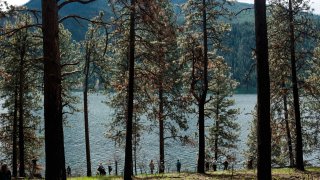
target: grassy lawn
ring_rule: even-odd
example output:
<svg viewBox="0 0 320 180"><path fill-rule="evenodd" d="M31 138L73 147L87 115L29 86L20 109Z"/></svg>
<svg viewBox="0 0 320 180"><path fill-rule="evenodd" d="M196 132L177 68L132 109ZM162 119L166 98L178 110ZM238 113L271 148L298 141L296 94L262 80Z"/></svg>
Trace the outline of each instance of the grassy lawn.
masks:
<svg viewBox="0 0 320 180"><path fill-rule="evenodd" d="M233 171L229 170L230 171L215 171L217 172L210 171L206 173L208 174L187 173L184 172L179 174L177 173L153 174L154 175L148 174L142 174L135 177L136 180L145 179L184 179L196 180L197 179L203 180L212 179L233 179L246 180L255 179L256 175L256 170L237 170ZM294 179L298 180L302 179L309 180L320 180L320 167L308 167L305 172L296 171L295 169L287 168L278 168L272 169L273 180L294 180ZM92 178L84 177L80 177L68 178L68 180L113 180L122 179L122 176L106 176L102 177L90 177Z"/></svg>

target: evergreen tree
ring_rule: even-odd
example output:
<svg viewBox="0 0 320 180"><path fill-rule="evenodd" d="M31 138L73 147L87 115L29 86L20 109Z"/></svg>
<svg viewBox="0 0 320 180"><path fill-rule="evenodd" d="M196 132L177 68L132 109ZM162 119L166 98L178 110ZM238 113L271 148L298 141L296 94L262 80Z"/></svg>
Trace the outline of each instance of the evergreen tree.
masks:
<svg viewBox="0 0 320 180"><path fill-rule="evenodd" d="M100 60L103 62L105 54L107 49L106 44L107 40L105 35L102 34L102 29L100 25L94 24L90 25L85 39L83 43L84 55L84 62L83 73L84 77L83 84L83 91L84 113L85 135L86 150L87 172L87 176L92 176L91 167L90 147L89 132L89 122L88 113L89 109L88 104L88 92L91 88L89 86L89 80L95 71L98 66ZM103 15L102 13L101 15L93 20L93 21L101 19Z"/></svg>
<svg viewBox="0 0 320 180"><path fill-rule="evenodd" d="M257 68L257 87L258 91L257 114L257 159L257 179L271 179L271 139L270 116L270 84L269 73L268 52L268 48L266 12L266 0L255 0L255 19L256 41L256 46Z"/></svg>
<svg viewBox="0 0 320 180"><path fill-rule="evenodd" d="M64 145L63 128L63 114L62 107L63 109L62 98L62 70L59 43L59 10L71 3L78 2L82 4L86 4L95 0L80 1L82 0L66 1L44 0L42 2L42 21L43 43L44 69L44 108L45 130L45 141L46 163L46 179L66 179Z"/></svg>
<svg viewBox="0 0 320 180"><path fill-rule="evenodd" d="M185 23L186 43L190 43L191 52L189 52L190 60L193 64L192 67L191 90L190 90L197 103L198 108L199 142L198 162L197 171L199 173L205 173L205 128L204 130L205 122L205 105L208 101L207 97L208 91L208 64L209 60L207 52L214 48L220 48L222 47L221 43L223 35L229 28L229 26L221 21L223 17L228 15L230 13L226 7L229 2L224 0L220 1L209 1L203 0L202 2L193 0L188 0L183 6L183 11L185 15Z"/></svg>
<svg viewBox="0 0 320 180"><path fill-rule="evenodd" d="M212 79L209 83L209 89L212 94L211 96L212 100L206 105L206 112L207 116L211 117L214 121L213 125L209 128L208 149L214 150L214 160L222 159L222 157L229 157L232 151L237 148L238 137L238 133L240 129L239 123L235 122L236 118L240 110L232 108L235 102L234 100L230 99L237 85L237 82L231 78L230 69L226 63L223 58L218 56L209 66L209 72L211 72L210 76Z"/></svg>
<svg viewBox="0 0 320 180"><path fill-rule="evenodd" d="M270 21L269 29L270 33L269 37L270 41L270 68L272 76L271 88L272 92L272 105L275 127L279 127L276 129L281 132L274 140L279 139L283 139L284 136L287 141L287 146L290 166L293 166L294 162L293 153L293 147L295 148L296 156L296 167L303 171L302 139L301 120L301 115L299 105L301 102L303 105L302 99L299 99L299 94L304 97L305 91L305 87L297 82L303 82L306 77L306 70L309 66L308 59L311 57L308 55L311 50L315 35L314 34L314 30L315 26L312 22L312 16L305 12L310 8L306 1L285 1L270 1ZM295 123L292 122L289 115L291 110L293 110ZM280 123L282 123L281 119L283 119L283 123L285 128L281 128ZM290 131L291 127L295 129L295 133ZM277 113L283 111L283 116L277 114ZM293 137L296 141L295 143L291 142ZM288 91L292 89L292 93ZM276 144L281 145L281 143Z"/></svg>
<svg viewBox="0 0 320 180"><path fill-rule="evenodd" d="M143 43L137 42L137 56L139 57L138 61L136 74L139 81L139 89L142 89L137 94L147 108L147 118L158 123L159 133L159 153L160 167L159 172L163 173L165 169L165 139L171 138L185 142L188 138L180 134L179 130L185 130L188 128L185 114L186 110L184 107L188 103L182 101L182 92L179 88L183 83L179 80L181 76L181 68L178 63L178 52L177 52L175 16L174 17L173 7L169 1L153 1L148 4L145 9L145 14L149 17L144 18L144 23L142 26L148 30L142 31L138 30L137 33L139 36L144 37ZM145 95L140 95L141 92Z"/></svg>
<svg viewBox="0 0 320 180"><path fill-rule="evenodd" d="M40 39L34 37L38 37L40 33L37 29L29 27L9 34L0 45L6 50L3 53L4 71L7 76L3 81L1 89L2 91L2 96L5 100L3 107L7 109L7 113L2 114L4 123L1 129L1 134L3 134L3 143L9 145L4 147L3 151L8 157L12 157L13 176L17 178L17 160L19 157L19 177L25 177L26 173L26 167L31 171L32 166L24 162L30 162L33 156L38 156L41 145L42 144L40 138L35 131L40 122L40 117L36 115L36 111L39 110L40 97L39 90L39 84L41 77L41 75L38 68L40 64L39 57L41 56ZM18 14L9 21L5 23L5 27L8 31L33 24L29 14Z"/></svg>
<svg viewBox="0 0 320 180"><path fill-rule="evenodd" d="M127 32L127 38L123 43L127 44L125 54L127 54L127 68L128 72L126 75L127 86L125 86L127 90L127 95L123 98L127 98L127 102L125 110L126 114L125 116L126 120L126 132L125 130L126 137L125 160L125 164L124 179L128 179L128 180L132 179L133 172L132 165L133 160L132 151L132 141L133 129L134 107L134 103L135 71L135 53L136 31L136 22L138 22L137 17L137 10L142 6L143 2L132 0L128 1L110 1L115 14L120 16L116 20L120 23L121 27L123 23L129 22L128 27L129 32Z"/></svg>

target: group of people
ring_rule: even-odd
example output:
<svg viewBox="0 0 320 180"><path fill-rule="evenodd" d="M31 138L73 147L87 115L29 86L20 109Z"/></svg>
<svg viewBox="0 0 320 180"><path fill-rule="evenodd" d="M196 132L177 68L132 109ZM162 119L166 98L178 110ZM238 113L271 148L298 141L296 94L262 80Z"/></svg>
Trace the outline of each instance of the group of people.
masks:
<svg viewBox="0 0 320 180"><path fill-rule="evenodd" d="M106 175L106 171L103 165L101 164L103 163L100 163L97 170L99 175L104 176L102 175ZM109 161L108 166L108 174L111 175L112 167Z"/></svg>
<svg viewBox="0 0 320 180"><path fill-rule="evenodd" d="M153 160L151 160L149 164L150 172L152 175L154 172L155 166ZM181 168L181 163L179 159L178 158L176 165L178 174L179 172L180 174ZM163 165L159 167L159 168L163 168Z"/></svg>
<svg viewBox="0 0 320 180"><path fill-rule="evenodd" d="M213 171L217 171L217 160L215 159L212 160L212 165ZM223 165L223 170L228 170L229 163L227 159L222 163ZM210 165L209 161L206 161L206 169L209 170L210 166Z"/></svg>
<svg viewBox="0 0 320 180"><path fill-rule="evenodd" d="M152 175L154 172L155 166L153 160L151 160L149 164L150 172ZM177 172L180 173L181 171L181 163L179 159L178 159L176 164ZM223 170L228 170L229 163L227 159L222 163L223 165ZM217 171L217 163L216 159L213 159L212 164L213 171ZM210 162L208 161L206 161L205 166L206 166L206 170L209 170L210 168ZM159 168L161 168L160 166Z"/></svg>
<svg viewBox="0 0 320 180"><path fill-rule="evenodd" d="M11 180L12 175L11 174L11 170L10 172L9 168L7 164L3 164L1 165L0 174L0 180ZM30 175L31 178L42 178L41 173L38 171L41 169L37 164L37 159L34 157L32 160L32 171Z"/></svg>

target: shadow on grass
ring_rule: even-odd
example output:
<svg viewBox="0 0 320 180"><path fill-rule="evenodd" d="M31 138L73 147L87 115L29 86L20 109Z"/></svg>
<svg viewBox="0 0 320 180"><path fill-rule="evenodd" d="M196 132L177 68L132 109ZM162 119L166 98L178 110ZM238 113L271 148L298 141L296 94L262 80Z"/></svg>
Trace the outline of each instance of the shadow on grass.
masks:
<svg viewBox="0 0 320 180"><path fill-rule="evenodd" d="M246 179L244 180L250 179L254 179L254 175L236 174L237 173L231 174L232 173L225 171L227 172L220 172L216 174L212 172L204 174L194 173L185 173L176 174L178 173L170 174L159 174L155 175L139 176L133 178L137 180L143 179L145 180L152 179Z"/></svg>

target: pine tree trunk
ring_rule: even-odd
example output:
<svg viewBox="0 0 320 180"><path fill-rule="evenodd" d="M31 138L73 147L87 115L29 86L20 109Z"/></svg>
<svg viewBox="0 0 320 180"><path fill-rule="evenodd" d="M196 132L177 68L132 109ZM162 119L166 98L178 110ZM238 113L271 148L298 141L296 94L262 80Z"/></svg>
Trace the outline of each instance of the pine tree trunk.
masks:
<svg viewBox="0 0 320 180"><path fill-rule="evenodd" d="M215 152L214 157L216 161L218 158L218 146L219 130L220 132L219 125L220 125L219 122L219 103L217 100L216 109L216 120L215 129L214 146ZM219 95L219 91L217 94L217 98Z"/></svg>
<svg viewBox="0 0 320 180"><path fill-rule="evenodd" d="M90 63L90 51L87 47L87 51L88 51L86 55L85 76L84 87L83 95L84 105L84 117L85 135L86 153L87 171L87 175L88 177L92 176L91 167L90 147L89 131L88 108L88 86Z"/></svg>
<svg viewBox="0 0 320 180"><path fill-rule="evenodd" d="M128 92L127 113L126 134L126 141L125 158L125 162L124 179L127 180L131 180L132 178L133 170L132 165L133 161L132 152L132 131L133 113L133 109L134 87L134 69L135 47L135 0L131 0L131 5L130 22L129 43L129 71Z"/></svg>
<svg viewBox="0 0 320 180"><path fill-rule="evenodd" d="M17 80L15 80L14 93L14 111L13 128L13 132L12 132L13 137L12 141L13 140L12 157L12 161L13 177L17 177L17 138L18 118L17 116L18 112L18 87Z"/></svg>
<svg viewBox="0 0 320 180"><path fill-rule="evenodd" d="M288 147L289 161L289 166L292 167L294 166L294 161L292 145L292 140L290 130L288 114L287 103L287 95L285 94L283 95L284 109L284 113L285 123L287 138ZM282 86L283 88L285 87L285 83L284 82Z"/></svg>
<svg viewBox="0 0 320 180"><path fill-rule="evenodd" d="M199 144L198 161L197 172L200 173L205 173L205 143L204 120L204 101L201 102L200 101L198 106L199 110Z"/></svg>
<svg viewBox="0 0 320 180"><path fill-rule="evenodd" d="M25 48L26 43L25 45L26 36L21 39L23 39L21 43L20 49L20 55L19 74L19 109L19 155L19 176L21 177L25 177L25 159L24 132L24 68Z"/></svg>
<svg viewBox="0 0 320 180"><path fill-rule="evenodd" d="M255 0L255 19L256 41L257 70L257 79L258 101L258 110L257 133L258 159L257 170L257 178L260 180L271 180L271 139L270 116L270 80L269 75L268 52L267 25L266 18L266 0Z"/></svg>
<svg viewBox="0 0 320 180"><path fill-rule="evenodd" d="M293 13L292 6L292 2L293 1L289 0L289 11L290 31L290 47L291 61L292 79L293 93L295 116L296 136L296 150L295 148L296 156L296 168L299 170L304 171L303 156L302 132L300 113L299 96L297 81L296 63L295 50L295 43L294 26Z"/></svg>
<svg viewBox="0 0 320 180"><path fill-rule="evenodd" d="M59 49L59 36L57 0L42 0L42 23L43 41L44 63L44 108L45 130L45 142L46 164L46 172L45 176L47 180L65 180L66 178L65 162L63 129L62 112L62 102L61 93L62 89L61 78L61 69Z"/></svg>
<svg viewBox="0 0 320 180"><path fill-rule="evenodd" d="M202 9L203 17L203 51L204 49L203 56L203 86L202 93L200 98L200 102L198 102L199 114L199 144L198 161L197 172L200 173L205 173L205 127L204 129L205 124L204 109L206 98L208 86L207 74L208 58L208 54L207 56L208 51L207 34L207 27L206 6L206 1L204 0L202 1L203 7L203 11Z"/></svg>
<svg viewBox="0 0 320 180"><path fill-rule="evenodd" d="M134 171L136 176L137 174L137 128L136 119L135 117L134 130L135 128L134 139L134 144L133 148L134 158Z"/></svg>
<svg viewBox="0 0 320 180"><path fill-rule="evenodd" d="M164 155L165 157L164 150L164 131L163 108L164 103L163 102L163 91L162 80L160 76L159 89L159 112L158 116L159 120L159 134L160 146L159 147L160 151L160 166L159 173L164 173L165 166L164 165Z"/></svg>

